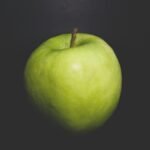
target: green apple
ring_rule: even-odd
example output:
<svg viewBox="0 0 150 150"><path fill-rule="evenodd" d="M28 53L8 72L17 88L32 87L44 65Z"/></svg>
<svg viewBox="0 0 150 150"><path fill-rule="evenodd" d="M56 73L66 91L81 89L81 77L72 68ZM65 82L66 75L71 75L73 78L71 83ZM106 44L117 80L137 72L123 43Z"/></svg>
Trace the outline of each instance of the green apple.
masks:
<svg viewBox="0 0 150 150"><path fill-rule="evenodd" d="M111 115L114 111L119 101L121 91L122 79L121 68L117 58L113 50L104 40L97 36L84 33L71 34L63 34L53 37L49 39L45 42L40 45L31 55L28 60L25 69L25 82L26 88L34 103L38 105L44 111L53 116L65 127L74 131L87 131L93 129L102 125Z"/></svg>

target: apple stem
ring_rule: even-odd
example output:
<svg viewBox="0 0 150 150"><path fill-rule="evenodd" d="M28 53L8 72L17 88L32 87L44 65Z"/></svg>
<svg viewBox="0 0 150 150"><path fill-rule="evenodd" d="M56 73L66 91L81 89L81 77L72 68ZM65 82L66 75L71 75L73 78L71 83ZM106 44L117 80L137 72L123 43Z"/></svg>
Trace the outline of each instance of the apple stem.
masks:
<svg viewBox="0 0 150 150"><path fill-rule="evenodd" d="M76 35L78 31L78 28L74 28L72 34L70 44L70 48L75 46Z"/></svg>

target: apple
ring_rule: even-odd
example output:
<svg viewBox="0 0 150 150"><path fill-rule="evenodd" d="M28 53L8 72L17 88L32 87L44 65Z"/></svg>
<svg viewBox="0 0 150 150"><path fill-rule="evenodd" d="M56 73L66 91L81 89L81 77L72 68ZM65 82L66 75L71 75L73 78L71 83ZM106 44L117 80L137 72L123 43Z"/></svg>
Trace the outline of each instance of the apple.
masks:
<svg viewBox="0 0 150 150"><path fill-rule="evenodd" d="M43 43L37 48L33 52L29 58L26 65L24 74L25 78L25 85L28 93L32 99L35 104L44 111L49 114L55 118L65 127L74 131L86 131L97 128L103 124L112 114L116 108L119 101L120 97L122 82L122 77L121 68L118 60L112 48L101 38L97 36L84 33L77 33L76 28L72 34L69 33L58 35L49 39Z"/></svg>

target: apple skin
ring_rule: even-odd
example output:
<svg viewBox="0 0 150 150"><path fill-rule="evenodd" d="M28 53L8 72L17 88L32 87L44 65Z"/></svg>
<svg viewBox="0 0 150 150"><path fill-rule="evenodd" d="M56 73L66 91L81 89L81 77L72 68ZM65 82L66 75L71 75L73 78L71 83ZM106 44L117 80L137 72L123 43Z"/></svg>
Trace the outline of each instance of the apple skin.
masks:
<svg viewBox="0 0 150 150"><path fill-rule="evenodd" d="M78 33L75 43L75 46L70 48L70 44L71 34L65 34L59 35L49 39L45 42L40 45L31 55L28 60L25 69L25 83L28 93L32 99L34 103L38 105L44 111L53 116L65 127L74 131L87 131L93 129L102 125L111 115L114 111L119 101L121 91L122 81L121 67L115 54L111 47L103 40L99 37L93 35L82 33Z"/></svg>

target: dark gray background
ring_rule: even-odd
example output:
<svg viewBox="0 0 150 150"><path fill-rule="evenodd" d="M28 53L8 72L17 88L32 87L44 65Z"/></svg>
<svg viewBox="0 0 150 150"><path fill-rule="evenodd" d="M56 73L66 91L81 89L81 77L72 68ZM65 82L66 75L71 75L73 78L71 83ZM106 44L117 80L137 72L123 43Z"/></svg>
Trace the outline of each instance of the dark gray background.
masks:
<svg viewBox="0 0 150 150"><path fill-rule="evenodd" d="M149 46L149 17L148 4L143 1L136 1L122 0L24 0L7 0L1 1L0 8L0 49L1 55L0 64L2 65L1 70L1 87L2 85L1 94L2 117L0 124L2 131L0 134L2 137L1 143L2 149L39 149L44 150L48 149L55 150L59 149L70 150L87 150L114 149L118 150L123 149L135 149L133 148L145 149L148 139L146 136L149 135L149 108L148 101L150 100L148 97L149 91L148 87L149 83L149 58L148 51L150 51ZM104 126L90 133L81 135L73 135L63 130L51 120L45 117L35 108L28 102L23 83L23 73L25 64L31 52L42 42L51 37L62 33L71 32L73 27L78 27L81 32L86 32L100 36L104 39L114 48L115 52L118 57L122 67L123 77L123 89L119 105L114 114Z"/></svg>

